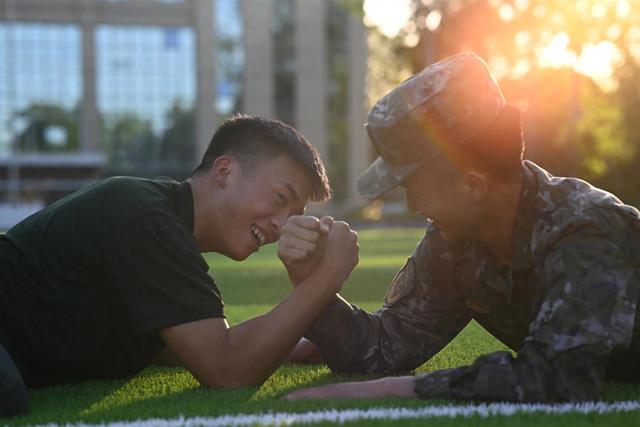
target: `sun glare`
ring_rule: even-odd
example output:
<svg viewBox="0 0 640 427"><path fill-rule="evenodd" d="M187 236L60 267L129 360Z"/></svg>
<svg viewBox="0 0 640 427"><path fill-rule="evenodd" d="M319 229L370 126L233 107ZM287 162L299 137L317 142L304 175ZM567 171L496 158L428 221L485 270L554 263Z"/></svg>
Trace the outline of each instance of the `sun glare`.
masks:
<svg viewBox="0 0 640 427"><path fill-rule="evenodd" d="M639 0L575 0L570 7L549 7L555 3L526 0L487 0L503 22L508 23L526 16L523 12L530 9L530 15L534 21L547 23L531 33L525 24L513 37L513 46L516 56L507 62L508 52L504 52L504 58L497 51L494 58L487 58L496 75L520 78L533 68L569 68L592 79L604 90L614 90L616 85L615 70L624 63L624 55L616 43L625 43L632 58L640 60L640 28L626 28L618 21L629 17L633 13L631 3ZM381 33L390 38L401 36L406 47L418 46L420 30L439 31L443 25L444 13L440 8L433 8L415 24L411 18L416 11L414 0L364 0L364 23L370 27L377 27ZM573 33L576 29L575 14L584 22L593 23L584 34ZM437 0L421 0L423 5L430 6ZM447 13L451 13L455 2L451 2Z"/></svg>
<svg viewBox="0 0 640 427"><path fill-rule="evenodd" d="M507 3L501 5L498 9L498 13L501 19L507 22L508 22L514 19L515 13L513 6Z"/></svg>
<svg viewBox="0 0 640 427"><path fill-rule="evenodd" d="M618 2L616 6L616 14L621 18L627 18L631 11L631 7L628 1L624 0Z"/></svg>
<svg viewBox="0 0 640 427"><path fill-rule="evenodd" d="M580 54L568 48L570 40L566 33L562 32L554 35L549 44L542 48L539 54L538 59L540 67L546 67L561 68L566 67L574 69L575 71L591 78L604 90L611 90L615 89L615 83L613 79L615 68L621 66L623 61L623 57L622 53L616 45L609 41L602 41L596 44L589 43L582 46Z"/></svg>
<svg viewBox="0 0 640 427"><path fill-rule="evenodd" d="M591 11L592 16L597 19L601 19L602 18L606 15L607 11L607 10L606 6L601 3L597 3L592 6Z"/></svg>
<svg viewBox="0 0 640 427"><path fill-rule="evenodd" d="M621 66L624 61L622 53L617 46L609 41L602 41L597 44L589 44L585 45L579 58L575 70L590 77L605 90L612 90L616 88L616 84L613 78L614 74L615 68Z"/></svg>
<svg viewBox="0 0 640 427"><path fill-rule="evenodd" d="M561 32L554 35L548 45L541 49L538 60L541 67L547 67L559 68L563 67L571 67L575 65L577 60L577 54L568 48L570 39L566 33Z"/></svg>
<svg viewBox="0 0 640 427"><path fill-rule="evenodd" d="M442 18L442 13L438 10L432 10L425 19L425 25L428 30L433 32L437 30L439 28Z"/></svg>
<svg viewBox="0 0 640 427"><path fill-rule="evenodd" d="M406 24L414 12L414 6L412 0L396 0L392 1L384 0L365 0L363 8L365 14L363 19L365 24L369 27L377 26L381 33L390 38L397 36L400 31Z"/></svg>

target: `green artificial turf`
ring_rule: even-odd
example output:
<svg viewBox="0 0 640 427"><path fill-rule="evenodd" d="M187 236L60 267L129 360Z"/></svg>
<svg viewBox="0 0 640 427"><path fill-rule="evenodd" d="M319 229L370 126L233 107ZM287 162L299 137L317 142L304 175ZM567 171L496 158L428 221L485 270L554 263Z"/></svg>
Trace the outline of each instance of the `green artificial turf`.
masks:
<svg viewBox="0 0 640 427"><path fill-rule="evenodd" d="M414 408L444 403L407 399L287 402L279 398L288 392L301 387L345 380L371 378L363 376L343 376L331 374L325 366L284 365L260 387L235 390L212 390L201 387L184 369L151 367L132 378L114 381L81 383L31 391L32 412L29 416L0 420L0 425L18 426L47 423L87 422L91 423L152 418L176 418L180 416L214 416L226 414L268 412L303 412L313 410L404 406ZM275 254L275 244L264 248L245 262L238 263L219 256L207 255L211 270L223 294L227 319L233 324L268 311L290 291L286 275ZM370 311L378 308L394 275L413 250L423 231L415 229L383 229L360 231L360 263L343 288L342 296ZM470 418L432 418L427 421L419 419L396 421L400 425L458 426L462 425L521 426L544 424L550 426L615 425L636 425L640 412L621 414L599 415L515 415L510 417ZM423 372L471 363L479 354L506 348L475 323L471 323L461 334L442 351L418 370ZM640 386L608 383L602 395L604 401L640 399ZM390 421L367 421L348 423L358 425L388 425Z"/></svg>

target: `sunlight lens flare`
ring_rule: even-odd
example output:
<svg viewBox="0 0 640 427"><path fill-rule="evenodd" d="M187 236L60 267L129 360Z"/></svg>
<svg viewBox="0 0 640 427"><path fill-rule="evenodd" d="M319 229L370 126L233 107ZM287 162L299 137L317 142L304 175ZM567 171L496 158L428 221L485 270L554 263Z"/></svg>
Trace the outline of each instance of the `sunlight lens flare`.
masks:
<svg viewBox="0 0 640 427"><path fill-rule="evenodd" d="M487 0L497 13L500 20L510 22L520 18L522 12L530 8L533 21L546 23L537 34L533 34L524 26L513 38L515 56L522 56L514 61L507 61L507 55L496 55L487 59L492 70L498 79L502 77L521 78L534 68L569 68L592 79L604 91L616 90L616 69L624 65L624 54L617 45L623 37L630 56L640 62L640 28L631 27L627 29L614 19L627 18L633 13L631 5L640 0L576 0L568 8L553 7L553 2L522 0ZM364 0L364 23L369 27L375 27L388 38L400 36L405 47L413 48L419 44L421 29L435 33L441 31L445 13L440 9L432 7L436 0L421 0L422 5L428 5L431 10L414 25L412 19L417 10L415 0ZM582 39L574 34L570 16L571 12L595 24ZM453 3L448 3L448 13L452 13ZM531 54L532 48L534 56L524 57Z"/></svg>
<svg viewBox="0 0 640 427"><path fill-rule="evenodd" d="M541 67L563 68L567 67L573 69L577 72L591 78L604 90L609 91L615 89L614 73L616 68L623 65L624 59L622 52L614 43L605 40L595 44L588 43L583 45L579 54L569 48L570 39L566 33L561 32L554 35L551 40L539 53L538 62Z"/></svg>
<svg viewBox="0 0 640 427"><path fill-rule="evenodd" d="M594 45L588 44L584 46L575 69L579 73L589 76L603 89L608 91L615 89L614 73L616 68L623 65L624 59L623 55L617 46L609 41L602 41Z"/></svg>
<svg viewBox="0 0 640 427"><path fill-rule="evenodd" d="M365 0L363 7L365 15L363 19L364 23L369 27L375 26L379 29L381 33L390 38L396 37L401 30L414 13L414 3L410 0L396 0L392 1L384 0Z"/></svg>
<svg viewBox="0 0 640 427"><path fill-rule="evenodd" d="M539 54L538 62L541 67L551 67L555 68L570 67L574 67L577 62L577 54L568 48L570 40L568 34L561 32L554 35L548 45L543 48Z"/></svg>
<svg viewBox="0 0 640 427"><path fill-rule="evenodd" d="M442 19L442 15L441 11L437 10L432 10L425 19L425 25L428 30L432 32L435 32L440 26Z"/></svg>

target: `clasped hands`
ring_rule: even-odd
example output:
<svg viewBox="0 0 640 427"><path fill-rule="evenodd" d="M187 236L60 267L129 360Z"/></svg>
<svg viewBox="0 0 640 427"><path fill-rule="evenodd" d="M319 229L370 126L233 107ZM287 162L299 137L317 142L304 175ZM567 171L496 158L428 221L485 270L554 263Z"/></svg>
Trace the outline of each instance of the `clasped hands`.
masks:
<svg viewBox="0 0 640 427"><path fill-rule="evenodd" d="M351 229L346 222L333 220L329 215L319 218L308 215L290 216L282 228L278 248L278 255L287 270L290 279L294 287L312 275L320 275L329 286L333 287L332 292L337 293L340 288L358 262L359 247L357 233Z"/></svg>
<svg viewBox="0 0 640 427"><path fill-rule="evenodd" d="M356 232L352 230L346 222L334 220L328 216L317 218L313 216L291 216L281 230L278 251L278 255L286 268L294 288L313 274L321 275L321 282L329 284L334 283L333 292L337 293L342 285L358 262L359 245ZM370 381L327 385L295 391L284 397L289 400L306 399L346 398L361 397L373 398L385 396L415 396L412 377L389 377ZM292 362L316 362L321 359L313 343L303 338L292 352L287 361Z"/></svg>

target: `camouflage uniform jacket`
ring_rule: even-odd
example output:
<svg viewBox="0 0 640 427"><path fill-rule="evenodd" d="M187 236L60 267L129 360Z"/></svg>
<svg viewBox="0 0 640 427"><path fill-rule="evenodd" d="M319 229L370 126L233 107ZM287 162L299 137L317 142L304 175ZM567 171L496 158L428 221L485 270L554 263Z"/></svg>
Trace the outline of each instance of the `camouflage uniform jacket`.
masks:
<svg viewBox="0 0 640 427"><path fill-rule="evenodd" d="M579 179L554 177L533 163L524 161L525 176L513 233L511 265L501 267L482 243L470 240L446 241L432 225L410 258L396 276L380 310L370 314L338 298L326 307L308 334L333 371L351 373L400 373L419 367L447 344L473 319L517 353L515 357L509 352L495 352L479 357L472 365L415 376L415 392L424 398L524 401L589 400L599 395L605 377L638 381L640 376L640 316L636 316L640 276L640 213L634 208L623 204L614 196Z"/></svg>

